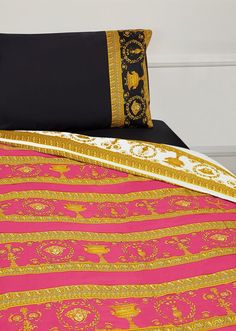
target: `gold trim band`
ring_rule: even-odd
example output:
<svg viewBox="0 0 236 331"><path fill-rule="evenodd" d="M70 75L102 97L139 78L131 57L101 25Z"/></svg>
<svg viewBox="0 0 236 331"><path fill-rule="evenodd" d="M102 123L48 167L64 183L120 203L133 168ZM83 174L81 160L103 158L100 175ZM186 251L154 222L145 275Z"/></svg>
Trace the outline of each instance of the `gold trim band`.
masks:
<svg viewBox="0 0 236 331"><path fill-rule="evenodd" d="M25 233L0 233L0 243L8 243L12 242L23 243L29 241L38 242L46 240L81 240L85 241L108 242L117 242L115 243L124 242L146 241L150 240L159 239L170 236L182 235L186 235L194 232L201 232L209 230L213 230L236 229L236 221L219 221L217 222L213 222L197 223L173 227L169 227L161 229L142 232L118 233L105 233L73 231L49 231L45 232Z"/></svg>
<svg viewBox="0 0 236 331"><path fill-rule="evenodd" d="M57 184L76 185L80 186L87 185L97 185L95 186L107 185L111 184L114 185L122 183L133 182L141 182L145 181L145 179L140 177L129 177L132 175L130 175L126 177L114 177L102 179L103 178L97 178L92 179L88 178L59 178L51 176L43 176L37 175L37 177L32 177L18 178L11 177L13 178L3 178L5 179L0 178L0 185L14 184L31 183L38 183L45 184L50 183Z"/></svg>
<svg viewBox="0 0 236 331"><path fill-rule="evenodd" d="M156 326L146 327L145 328L141 327L132 328L133 331L206 331L215 330L219 328L230 326L232 326L236 324L236 314L232 315L222 316L212 317L207 319L195 320L195 321L179 325ZM130 327L129 329L108 329L111 331L131 331ZM107 331L107 329L99 329L96 331Z"/></svg>
<svg viewBox="0 0 236 331"><path fill-rule="evenodd" d="M0 164L7 165L12 165L31 164L54 164L79 165L83 165L83 163L79 161L69 159L62 157L52 157L32 156L19 156L11 155L13 156L6 155L8 156L1 155L0 160Z"/></svg>
<svg viewBox="0 0 236 331"><path fill-rule="evenodd" d="M50 264L30 265L25 266L9 267L0 269L0 277L13 276L19 275L48 273L65 272L78 271L76 272L85 271L108 272L133 272L138 271L159 269L173 266L196 262L216 257L225 256L229 255L236 254L236 248L219 248L206 251L195 254L186 255L168 258L159 258L154 261L143 262L111 263L93 263L85 261L86 262L67 262Z"/></svg>
<svg viewBox="0 0 236 331"><path fill-rule="evenodd" d="M109 76L110 84L111 108L112 112L112 120L111 127L120 127L124 126L124 95L122 79L122 68L121 61L120 44L118 31L106 31L107 44L108 52Z"/></svg>
<svg viewBox="0 0 236 331"><path fill-rule="evenodd" d="M0 309L9 309L7 308L33 304L42 304L48 302L53 302L65 300L71 300L80 298L91 299L109 299L132 298L155 297L166 295L177 292L180 293L187 291L230 283L236 281L236 269L232 269L223 271L215 273L184 279L158 284L136 285L82 285L66 286L51 288L36 290L16 292L12 292L0 295Z"/></svg>
<svg viewBox="0 0 236 331"><path fill-rule="evenodd" d="M119 224L129 222L138 222L138 221L142 222L150 220L156 220L176 217L190 215L194 214L195 215L216 213L220 214L225 213L235 213L236 209L229 210L215 209L200 209L196 210L196 209L186 211L182 211L172 212L160 214L156 213L152 213L151 215L129 216L124 216L116 218L107 217L101 218L102 217L97 217L83 218L80 214L76 217L71 217L59 216L55 215L49 216L13 215L1 215L0 222L8 221L13 222L57 222L64 223L68 222L74 223L97 224L105 224L103 223L112 224Z"/></svg>
<svg viewBox="0 0 236 331"><path fill-rule="evenodd" d="M146 108L147 124L150 129L151 127L152 129L153 125L150 108L150 95L148 78L147 65L148 67L147 60L147 56L144 61L142 67L143 67L143 71L144 93L144 97L146 104ZM152 31L150 30L144 30L145 41L146 49L148 46L152 35Z"/></svg>
<svg viewBox="0 0 236 331"><path fill-rule="evenodd" d="M140 159L130 155L123 154L119 151L115 152L105 148L97 146L92 146L88 141L94 138L86 137L83 142L75 141L71 138L55 136L45 133L17 132L0 131L0 140L15 145L32 149L45 153L50 153L56 155L74 159L88 163L102 165L107 167L150 178L162 180L180 185L184 187L190 187L198 191L203 191L232 201L236 201L236 189L225 184L203 178L195 174L190 173L185 170L178 170L162 164L158 162L154 162L144 159ZM168 152L172 151L184 157L190 158L192 162L200 162L211 165L213 164L206 160L201 159L185 151L179 150L167 145L161 145L148 143L144 143L144 147L151 144L155 148L163 148ZM216 169L226 175L229 173L218 165ZM235 176L231 175L233 181Z"/></svg>
<svg viewBox="0 0 236 331"><path fill-rule="evenodd" d="M149 85L148 78L147 67L147 63L143 63L143 69L144 75L143 73L144 90L144 97L146 104L146 110L147 124L149 128L152 128L153 126L153 124L151 116L150 105L150 98Z"/></svg>
<svg viewBox="0 0 236 331"><path fill-rule="evenodd" d="M145 29L144 32L145 40L146 48L147 48L151 39L152 35L152 30Z"/></svg>
<svg viewBox="0 0 236 331"><path fill-rule="evenodd" d="M64 200L81 202L126 202L139 200L152 199L157 199L167 197L176 196L204 196L207 194L200 193L183 188L166 188L154 190L134 192L121 194L119 193L96 193L86 192L82 193L50 191L40 191L36 190L24 191L17 191L6 193L0 197L0 201L4 201L8 200L17 199L40 198L45 199Z"/></svg>

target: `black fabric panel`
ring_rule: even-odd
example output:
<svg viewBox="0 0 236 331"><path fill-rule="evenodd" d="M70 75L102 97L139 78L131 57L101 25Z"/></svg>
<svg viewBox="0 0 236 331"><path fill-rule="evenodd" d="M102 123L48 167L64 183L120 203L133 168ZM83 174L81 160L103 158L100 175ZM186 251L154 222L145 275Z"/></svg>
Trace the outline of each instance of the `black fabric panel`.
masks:
<svg viewBox="0 0 236 331"><path fill-rule="evenodd" d="M95 130L79 130L78 133L91 136L101 137L124 138L122 139L139 140L148 142L152 142L171 145L186 148L188 148L186 144L169 128L165 122L158 120L153 120L154 127L149 129L143 128L110 128Z"/></svg>
<svg viewBox="0 0 236 331"><path fill-rule="evenodd" d="M120 47L122 67L122 75L124 94L124 106L125 126L130 127L147 127L149 120L147 114L147 108L149 108L149 102L145 96L145 90L144 79L140 79L140 77L144 77L144 66L147 66L146 59L146 55L145 48L146 48L144 32L138 31L133 31L127 35L126 31L119 31L120 41ZM132 74L139 76L139 81L135 87L133 81L130 87L128 81L129 81L128 76L132 76ZM142 38L140 41L140 37Z"/></svg>
<svg viewBox="0 0 236 331"><path fill-rule="evenodd" d="M42 34L34 35L0 34L0 129L51 130L77 132L79 128L102 128L111 126L111 106L106 37L105 31L104 32Z"/></svg>

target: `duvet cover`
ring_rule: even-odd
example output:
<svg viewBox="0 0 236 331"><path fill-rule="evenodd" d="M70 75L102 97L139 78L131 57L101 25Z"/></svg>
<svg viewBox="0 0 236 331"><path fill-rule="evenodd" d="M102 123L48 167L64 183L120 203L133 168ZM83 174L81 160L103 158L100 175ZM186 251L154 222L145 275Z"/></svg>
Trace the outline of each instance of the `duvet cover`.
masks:
<svg viewBox="0 0 236 331"><path fill-rule="evenodd" d="M236 330L236 325L236 225L236 177L226 169L203 155L172 146L110 138L98 138L66 133L48 132L0 131L0 331L65 331L69 330L94 331L142 330L163 331L173 331Z"/></svg>

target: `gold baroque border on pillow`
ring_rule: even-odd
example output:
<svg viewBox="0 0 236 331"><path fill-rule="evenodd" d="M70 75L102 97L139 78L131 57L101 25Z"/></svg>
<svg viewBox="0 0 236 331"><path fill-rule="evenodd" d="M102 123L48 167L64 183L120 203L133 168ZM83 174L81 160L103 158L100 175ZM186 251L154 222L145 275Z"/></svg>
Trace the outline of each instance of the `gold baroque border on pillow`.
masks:
<svg viewBox="0 0 236 331"><path fill-rule="evenodd" d="M123 30L119 31L106 31L107 44L110 88L112 119L111 127L116 127L131 126L138 120L142 122L142 126L153 127L150 110L150 100L148 78L146 56L146 49L151 38L152 32L151 30ZM126 40L123 38L128 37L133 33L137 33L136 39ZM134 54L131 59L131 54Z"/></svg>

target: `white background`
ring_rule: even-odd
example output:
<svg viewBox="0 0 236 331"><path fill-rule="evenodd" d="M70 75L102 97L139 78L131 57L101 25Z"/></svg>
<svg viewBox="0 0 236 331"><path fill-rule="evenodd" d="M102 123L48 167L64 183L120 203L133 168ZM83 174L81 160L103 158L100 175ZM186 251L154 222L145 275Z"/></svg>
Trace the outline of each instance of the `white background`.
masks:
<svg viewBox="0 0 236 331"><path fill-rule="evenodd" d="M34 33L40 32L80 31L134 28L149 28L153 30L153 37L148 51L150 67L151 105L152 113L154 118L163 120L190 146L214 156L225 158L225 162L236 168L236 0L0 0L0 32Z"/></svg>

